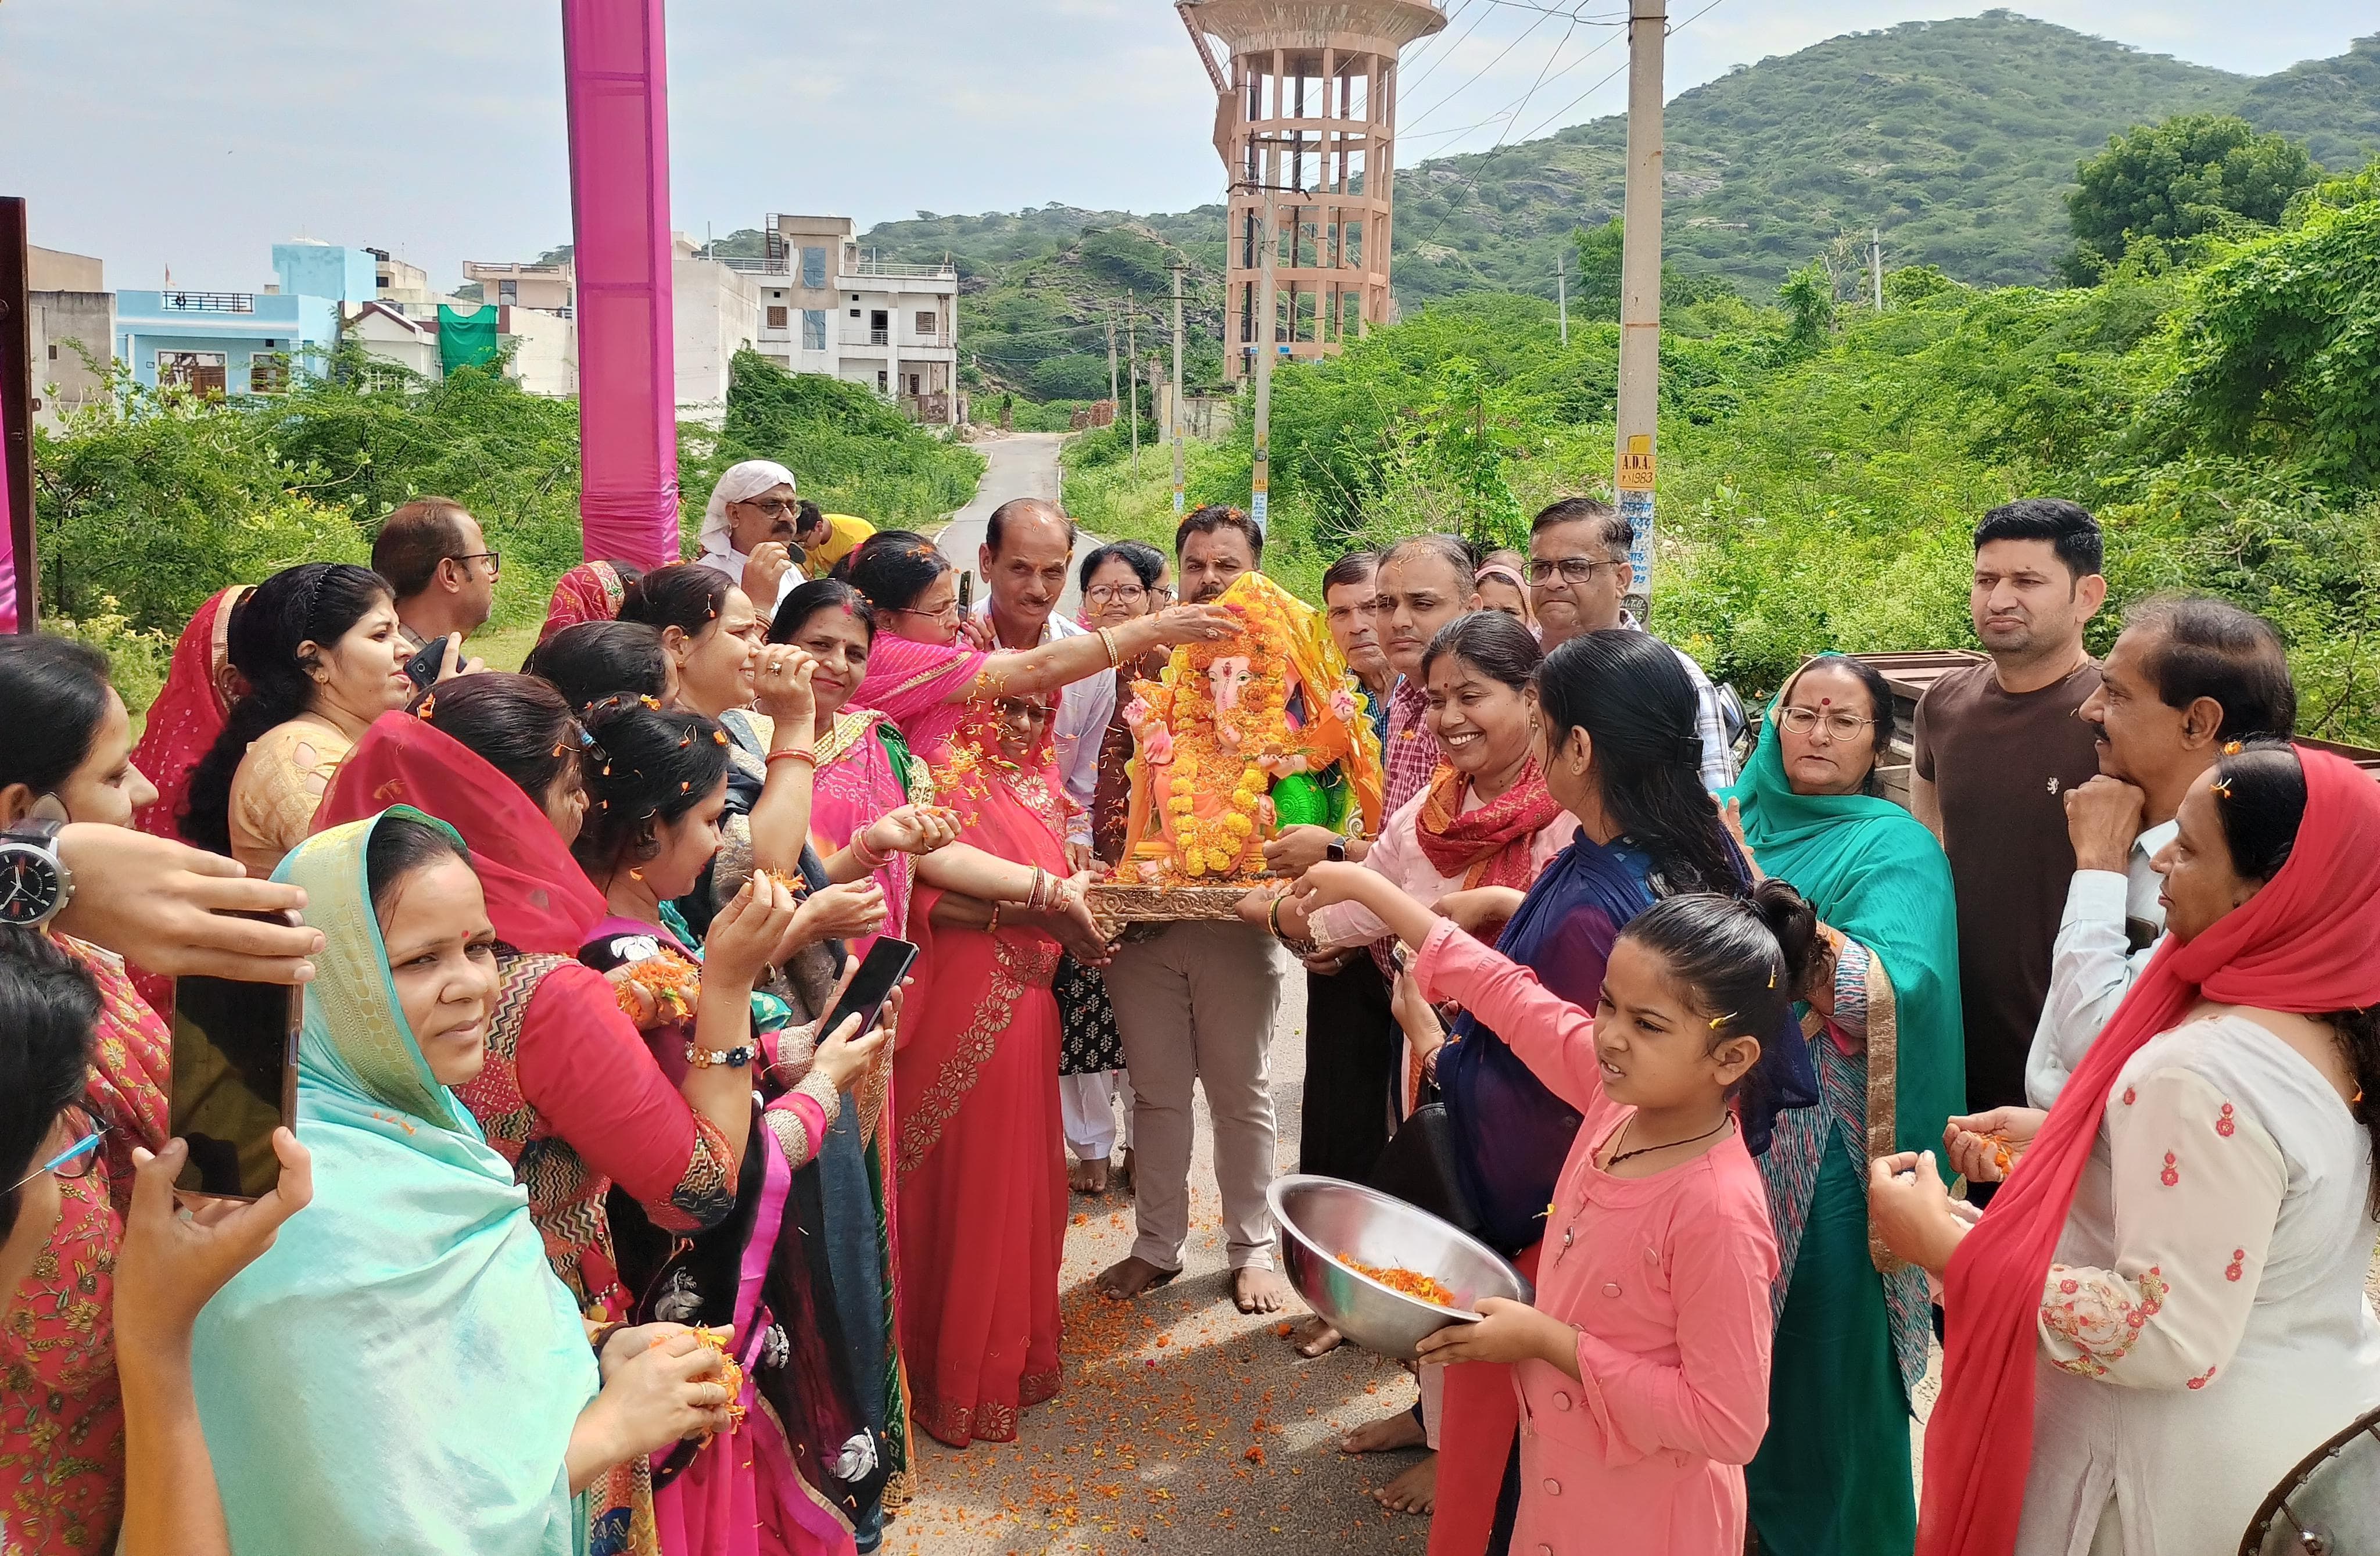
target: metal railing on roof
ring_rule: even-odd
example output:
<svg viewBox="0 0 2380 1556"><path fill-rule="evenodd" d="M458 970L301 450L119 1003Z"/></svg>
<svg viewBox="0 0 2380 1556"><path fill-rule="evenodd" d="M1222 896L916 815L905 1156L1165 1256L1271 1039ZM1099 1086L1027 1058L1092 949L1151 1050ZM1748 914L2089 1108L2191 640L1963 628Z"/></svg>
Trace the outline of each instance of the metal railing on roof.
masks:
<svg viewBox="0 0 2380 1556"><path fill-rule="evenodd" d="M166 310L178 310L236 313L253 313L256 310L254 294L188 291L176 290L161 293L161 306Z"/></svg>
<svg viewBox="0 0 2380 1556"><path fill-rule="evenodd" d="M866 276L918 279L956 279L955 266L948 263L921 265L883 261L868 256L856 261L844 273Z"/></svg>

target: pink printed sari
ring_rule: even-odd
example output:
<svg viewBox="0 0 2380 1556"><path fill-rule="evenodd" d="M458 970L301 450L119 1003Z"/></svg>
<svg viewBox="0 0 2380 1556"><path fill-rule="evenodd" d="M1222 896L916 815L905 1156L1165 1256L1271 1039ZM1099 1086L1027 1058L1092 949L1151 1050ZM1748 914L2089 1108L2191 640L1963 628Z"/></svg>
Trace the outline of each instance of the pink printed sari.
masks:
<svg viewBox="0 0 2380 1556"><path fill-rule="evenodd" d="M923 771L904 771L893 746L905 755L907 748L893 719L870 708L847 705L818 737L810 823L815 850L822 859L839 852L873 820L911 801L913 782ZM885 932L900 936L905 931L916 871L915 857L896 851L874 875L886 894ZM852 938L847 946L854 955L864 956L876 936Z"/></svg>
<svg viewBox="0 0 2380 1556"><path fill-rule="evenodd" d="M964 701L952 699L952 692L971 685L990 656L963 643L925 644L880 631L871 647L865 678L851 697L851 707L875 709L894 722L917 757L935 768L946 762L967 707Z"/></svg>

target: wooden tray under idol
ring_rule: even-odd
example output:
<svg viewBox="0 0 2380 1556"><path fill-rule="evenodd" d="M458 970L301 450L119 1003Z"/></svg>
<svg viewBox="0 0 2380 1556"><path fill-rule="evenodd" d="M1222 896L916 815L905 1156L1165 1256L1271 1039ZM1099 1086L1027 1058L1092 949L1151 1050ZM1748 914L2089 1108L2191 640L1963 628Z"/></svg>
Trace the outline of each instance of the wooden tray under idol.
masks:
<svg viewBox="0 0 2380 1556"><path fill-rule="evenodd" d="M1131 924L1231 920L1237 918L1237 904L1249 891L1267 883L1263 881L1253 880L1237 883L1211 885L1174 884L1151 885L1114 881L1095 881L1087 890L1087 906L1102 932L1112 938Z"/></svg>

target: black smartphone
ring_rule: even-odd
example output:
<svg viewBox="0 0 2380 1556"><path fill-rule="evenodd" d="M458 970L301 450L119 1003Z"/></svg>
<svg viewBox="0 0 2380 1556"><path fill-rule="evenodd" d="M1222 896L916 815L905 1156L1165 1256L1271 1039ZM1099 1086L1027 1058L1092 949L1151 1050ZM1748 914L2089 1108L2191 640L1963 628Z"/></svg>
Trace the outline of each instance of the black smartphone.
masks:
<svg viewBox="0 0 2380 1556"><path fill-rule="evenodd" d="M973 576L971 571L962 571L957 588L957 611L963 618L971 613L973 591Z"/></svg>
<svg viewBox="0 0 2380 1556"><path fill-rule="evenodd" d="M418 691L435 685L443 667L448 638L443 635L431 640L406 663L405 671Z"/></svg>
<svg viewBox="0 0 2380 1556"><path fill-rule="evenodd" d="M214 1197L251 1200L273 1190L281 1171L271 1138L277 1126L295 1126L297 1049L303 1015L303 987L183 976L176 984L169 1132L188 1142L188 1155L176 1184L177 1190ZM296 925L296 914L236 915Z"/></svg>
<svg viewBox="0 0 2380 1556"><path fill-rule="evenodd" d="M882 1005L911 967L918 950L915 944L884 935L874 942L839 1001L819 1028L820 1041L825 1040L854 1014L862 1017L856 1035L863 1035L878 1023Z"/></svg>

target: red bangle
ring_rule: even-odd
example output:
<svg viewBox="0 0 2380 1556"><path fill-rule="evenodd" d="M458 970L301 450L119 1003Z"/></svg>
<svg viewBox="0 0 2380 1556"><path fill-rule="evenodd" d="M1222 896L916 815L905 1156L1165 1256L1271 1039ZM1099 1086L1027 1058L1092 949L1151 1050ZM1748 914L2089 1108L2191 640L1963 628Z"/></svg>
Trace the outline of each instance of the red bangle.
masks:
<svg viewBox="0 0 2380 1556"><path fill-rule="evenodd" d="M813 750L806 748L785 748L770 751L764 760L764 766L779 760L798 760L808 763L816 771L817 760Z"/></svg>

